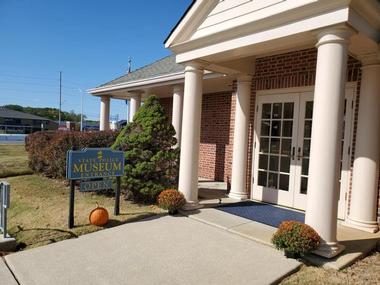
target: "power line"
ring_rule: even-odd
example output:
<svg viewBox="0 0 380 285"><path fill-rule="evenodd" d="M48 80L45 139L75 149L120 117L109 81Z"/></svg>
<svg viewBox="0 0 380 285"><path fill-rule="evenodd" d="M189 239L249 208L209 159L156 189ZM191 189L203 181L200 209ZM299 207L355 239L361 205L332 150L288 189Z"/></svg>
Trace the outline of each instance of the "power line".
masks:
<svg viewBox="0 0 380 285"><path fill-rule="evenodd" d="M11 77L22 78L39 79L47 80L58 81L56 78L44 77L40 77L28 76L18 75L4 74L0 74L0 77Z"/></svg>
<svg viewBox="0 0 380 285"><path fill-rule="evenodd" d="M52 94L56 93L56 90L33 90L29 89L13 88L0 87L0 90L10 91L15 92L30 93L28 94L43 93ZM62 90L62 95L75 97L79 97L80 96L79 92L78 94L68 93L64 92L64 90Z"/></svg>
<svg viewBox="0 0 380 285"><path fill-rule="evenodd" d="M45 86L53 88L56 88L56 84L51 84L37 83L31 82L13 81L5 81L1 79L0 78L0 82L3 82L9 84L19 84L31 86L37 85L40 86ZM77 90L79 93L78 88L78 87L71 85L63 85L62 83L62 88L67 89L73 90Z"/></svg>

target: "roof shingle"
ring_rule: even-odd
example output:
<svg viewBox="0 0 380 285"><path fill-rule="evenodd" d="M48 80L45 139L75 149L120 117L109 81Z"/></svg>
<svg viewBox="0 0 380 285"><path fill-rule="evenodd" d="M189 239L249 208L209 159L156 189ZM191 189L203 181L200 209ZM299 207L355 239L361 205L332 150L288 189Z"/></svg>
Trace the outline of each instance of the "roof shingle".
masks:
<svg viewBox="0 0 380 285"><path fill-rule="evenodd" d="M42 117L28 113L17 111L3 107L0 106L0 117L5 118L12 118L23 119L38 120L51 121L50 119Z"/></svg>
<svg viewBox="0 0 380 285"><path fill-rule="evenodd" d="M133 81L147 79L168 74L183 72L185 68L184 66L176 63L175 54L168 56L159 60L155 62L140 68L128 74L122 76L104 84L100 85L99 87L111 86L117 84L131 82Z"/></svg>

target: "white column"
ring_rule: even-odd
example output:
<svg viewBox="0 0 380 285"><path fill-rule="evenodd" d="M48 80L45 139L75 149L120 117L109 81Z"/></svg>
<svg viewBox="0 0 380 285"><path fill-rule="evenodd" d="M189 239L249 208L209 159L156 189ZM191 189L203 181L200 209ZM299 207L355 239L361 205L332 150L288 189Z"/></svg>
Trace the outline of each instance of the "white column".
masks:
<svg viewBox="0 0 380 285"><path fill-rule="evenodd" d="M132 122L133 120L133 118L136 113L138 109L141 105L141 94L139 93L137 93L131 97L129 104L129 122Z"/></svg>
<svg viewBox="0 0 380 285"><path fill-rule="evenodd" d="M109 120L110 112L110 97L108 96L103 96L101 97L100 112L100 131L109 130L110 128Z"/></svg>
<svg viewBox="0 0 380 285"><path fill-rule="evenodd" d="M340 157L341 155L341 140L343 116L344 95L346 76L348 38L350 34L348 30L344 29L333 29L322 32L318 36L318 42L316 46L318 49L314 98L313 121L310 156L309 174L307 200L306 215L305 222L314 228L322 238L322 242L319 248L315 253L328 258L334 257L342 251L344 247L338 243L336 238L337 226L337 214L339 183Z"/></svg>
<svg viewBox="0 0 380 285"><path fill-rule="evenodd" d="M243 76L238 79L237 84L235 117L234 130L233 153L231 187L231 191L229 197L242 200L248 198L248 195L246 187L247 167L248 149L248 138L250 115L250 106L251 84L251 76Z"/></svg>
<svg viewBox="0 0 380 285"><path fill-rule="evenodd" d="M177 140L177 143L175 147L177 147L181 145L181 131L182 119L183 99L183 88L181 85L177 85L173 87L173 97L172 118L172 124L176 132L175 136Z"/></svg>
<svg viewBox="0 0 380 285"><path fill-rule="evenodd" d="M347 220L347 224L353 227L370 232L377 232L379 228L377 221L378 187L380 156L380 54L376 54L362 58L362 75L359 104L358 122L357 129L354 166L353 167L352 195L349 213Z"/></svg>
<svg viewBox="0 0 380 285"><path fill-rule="evenodd" d="M198 63L187 63L185 70L184 102L183 111L183 121L182 126L181 149L179 179L179 189L185 196L187 203L184 207L185 210L195 209L199 207L198 200L198 171L199 155L200 133L201 118L202 98L202 91L203 69Z"/></svg>

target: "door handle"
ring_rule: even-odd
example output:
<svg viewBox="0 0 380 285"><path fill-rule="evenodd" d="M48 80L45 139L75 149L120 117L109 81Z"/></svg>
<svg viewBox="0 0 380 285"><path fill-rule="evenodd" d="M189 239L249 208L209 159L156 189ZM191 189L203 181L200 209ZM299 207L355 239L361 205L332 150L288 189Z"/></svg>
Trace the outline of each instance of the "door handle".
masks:
<svg viewBox="0 0 380 285"><path fill-rule="evenodd" d="M301 155L302 151L301 147L298 147L297 156L297 160L299 160L304 156Z"/></svg>
<svg viewBox="0 0 380 285"><path fill-rule="evenodd" d="M291 159L294 160L295 156L295 147L292 148Z"/></svg>

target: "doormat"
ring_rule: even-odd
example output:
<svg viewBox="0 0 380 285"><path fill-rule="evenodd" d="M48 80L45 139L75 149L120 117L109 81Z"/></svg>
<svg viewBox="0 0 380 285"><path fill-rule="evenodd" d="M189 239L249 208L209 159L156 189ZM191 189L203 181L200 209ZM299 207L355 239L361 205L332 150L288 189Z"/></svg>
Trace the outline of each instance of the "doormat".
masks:
<svg viewBox="0 0 380 285"><path fill-rule="evenodd" d="M259 203L251 201L244 201L242 202L234 203L218 206L217 205L216 209L235 215L277 228L281 222L290 220L297 221L304 223L305 217L304 213L282 208L267 204Z"/></svg>

